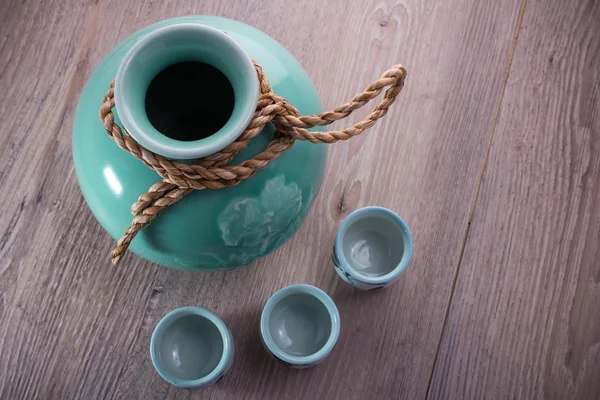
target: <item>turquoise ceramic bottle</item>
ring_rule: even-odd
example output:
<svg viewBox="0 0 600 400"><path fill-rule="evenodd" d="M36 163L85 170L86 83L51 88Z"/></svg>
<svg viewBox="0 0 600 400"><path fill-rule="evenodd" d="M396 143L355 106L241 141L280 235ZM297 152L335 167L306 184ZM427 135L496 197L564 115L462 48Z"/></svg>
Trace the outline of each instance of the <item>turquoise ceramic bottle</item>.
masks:
<svg viewBox="0 0 600 400"><path fill-rule="evenodd" d="M292 55L273 39L258 30L239 22L217 17L191 16L162 21L139 31L122 42L106 56L91 76L82 93L76 113L73 134L73 155L75 168L82 193L93 214L106 231L118 240L132 221L130 206L153 184L160 180L159 176L134 157L118 148L106 133L98 117L98 111L104 94L116 76L114 119L139 143L154 152L173 159L192 160L217 152L235 140L247 125L255 108L258 91L257 81L250 57L258 62L269 79L274 92L286 98L303 114L314 114L322 111L320 100L308 76ZM232 187L216 190L195 191L167 210L136 236L129 249L140 256L168 267L197 270L233 268L249 264L279 247L292 236L304 220L321 185L326 161L326 146L297 141L294 146L250 179ZM233 94L230 115L222 127L208 137L180 140L159 132L150 121L146 96L149 86L158 74L171 66L187 62L200 62L214 67L224 75ZM273 128L269 125L232 162L238 163L259 153L273 136ZM207 83L207 93L190 85L195 92L186 96L212 97L213 81ZM206 118L218 114L220 96L216 97Z"/></svg>

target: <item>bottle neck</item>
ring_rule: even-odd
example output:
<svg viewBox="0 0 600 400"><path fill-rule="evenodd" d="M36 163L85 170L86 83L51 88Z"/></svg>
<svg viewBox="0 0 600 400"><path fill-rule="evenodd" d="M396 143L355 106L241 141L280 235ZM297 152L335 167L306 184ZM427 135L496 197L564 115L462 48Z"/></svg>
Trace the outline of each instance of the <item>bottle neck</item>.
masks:
<svg viewBox="0 0 600 400"><path fill-rule="evenodd" d="M254 113L259 93L257 77L253 63L240 44L223 31L196 23L180 23L158 29L141 38L125 56L118 70L115 83L115 106L122 125L139 144L153 152L169 158L186 160L200 158L216 153L235 141L248 125Z"/></svg>

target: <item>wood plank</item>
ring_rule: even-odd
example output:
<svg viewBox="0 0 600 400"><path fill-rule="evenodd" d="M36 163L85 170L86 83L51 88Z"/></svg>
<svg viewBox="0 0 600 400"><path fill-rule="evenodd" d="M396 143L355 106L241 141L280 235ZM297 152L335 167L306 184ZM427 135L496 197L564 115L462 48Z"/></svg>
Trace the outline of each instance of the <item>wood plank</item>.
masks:
<svg viewBox="0 0 600 400"><path fill-rule="evenodd" d="M457 0L431 4L420 0L328 1L316 6L309 2L178 2L100 1L85 3L60 0L43 2L3 2L0 31L0 85L9 101L0 111L0 182L4 193L0 227L0 398L213 398L409 398L425 397L493 116L520 6L517 0L502 4ZM279 251L245 270L202 274L167 270L129 255L117 269L107 262L112 241L94 222L78 191L70 156L70 128L78 95L93 68L115 44L138 29L157 20L183 14L217 14L241 20L258 27L282 42L305 66L328 106L335 106L357 92L395 62L404 62L410 71L406 90L390 115L368 135L331 147L327 176L317 202L299 233ZM149 360L148 345L153 327L169 309L188 304L202 305L219 313L232 329L237 351L232 372L219 386L197 393L172 388L158 377ZM416 244L413 261L402 282L378 294L358 293L340 282L328 261L335 228L354 208L374 204L397 210L411 226ZM331 293L340 308L343 330L335 353L319 367L304 371L291 371L269 360L258 339L258 315L268 296L282 286L298 282L312 283ZM357 121L364 113L358 113L350 121Z"/></svg>
<svg viewBox="0 0 600 400"><path fill-rule="evenodd" d="M79 69L88 71L98 59L88 55L94 39L86 29L100 25L93 18L85 19L87 8L77 3L67 6L62 2L5 3L2 10L2 28L0 86L8 100L0 110L0 184L4 188L0 227L0 399L39 398L98 397L99 388L115 381L119 365L123 365L142 322L141 318L151 297L153 280L158 268L135 259L120 269L109 267L104 259L112 244L93 219L78 191L70 154L72 118L77 96L86 79Z"/></svg>
<svg viewBox="0 0 600 400"><path fill-rule="evenodd" d="M560 1L528 0L497 127L456 286L430 393L430 398L451 399L515 398L520 399L600 399L600 191L600 37L598 29L600 4L592 0L566 4Z"/></svg>

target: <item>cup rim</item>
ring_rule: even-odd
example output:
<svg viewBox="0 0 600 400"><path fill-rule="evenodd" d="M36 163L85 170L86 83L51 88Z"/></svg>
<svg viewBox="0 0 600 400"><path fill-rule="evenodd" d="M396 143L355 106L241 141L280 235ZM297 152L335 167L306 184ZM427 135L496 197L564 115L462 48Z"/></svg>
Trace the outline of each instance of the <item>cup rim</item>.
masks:
<svg viewBox="0 0 600 400"><path fill-rule="evenodd" d="M138 40L125 55L117 71L115 79L114 96L115 105L118 116L127 133L131 135L140 145L165 157L186 160L201 158L216 153L235 141L243 132L252 120L260 92L253 61L239 42L222 30L196 22L181 22L159 28L145 35ZM243 77L246 90L244 97L235 100L241 104L238 118L232 121L233 113L226 125L206 138L190 141L180 141L169 137L160 132L149 123L143 123L143 130L138 119L146 121L127 101L129 95L124 88L130 79L132 62L149 46L166 35L177 33L185 31L210 38L221 46L225 46L234 54L239 65L238 70L238 75Z"/></svg>
<svg viewBox="0 0 600 400"><path fill-rule="evenodd" d="M266 303L261 314L260 323L260 333L264 344L271 353L283 361L293 365L304 365L317 363L323 359L331 352L339 337L340 329L340 317L339 312L334 302L329 295L320 289L314 286L306 284L294 284L280 289L271 296ZM325 344L316 352L307 356L296 356L290 355L282 351L280 347L276 345L270 333L268 325L269 319L275 305L284 298L297 293L302 293L307 294L318 300L324 305L328 312L331 322L331 330L328 338Z"/></svg>
<svg viewBox="0 0 600 400"><path fill-rule="evenodd" d="M336 233L335 242L336 253L340 262L343 266L346 272L354 279L360 282L371 284L382 284L390 282L400 276L404 271L408 265L412 256L413 246L412 235L408 226L404 220L397 214L391 210L383 207L375 206L368 206L356 210L343 220ZM342 245L343 238L350 226L359 219L369 215L384 215L393 219L401 227L404 244L404 251L402 257L399 262L391 271L384 275L375 277L368 276L359 272L352 268L345 256Z"/></svg>
<svg viewBox="0 0 600 400"><path fill-rule="evenodd" d="M223 321L213 312L202 307L194 306L185 306L171 311L164 316L155 327L150 342L150 350L152 363L155 369L164 380L173 385L178 387L187 388L199 387L210 383L217 379L226 369L229 362L233 348L233 341L229 330ZM223 343L223 349L221 357L218 364L209 374L197 379L179 379L164 372L160 366L159 358L158 354L159 350L158 335L172 324L179 319L188 316L198 316L206 319L215 325L221 335Z"/></svg>

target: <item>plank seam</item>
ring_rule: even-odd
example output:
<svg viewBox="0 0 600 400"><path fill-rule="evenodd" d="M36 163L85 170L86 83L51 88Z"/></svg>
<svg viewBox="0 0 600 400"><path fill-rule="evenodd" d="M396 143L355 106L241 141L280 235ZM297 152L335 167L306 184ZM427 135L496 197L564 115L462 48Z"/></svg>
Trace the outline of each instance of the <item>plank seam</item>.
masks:
<svg viewBox="0 0 600 400"><path fill-rule="evenodd" d="M458 277L470 231L471 225L479 195L492 143L493 138L500 113L506 87L522 23L525 11L527 0L523 0L521 6L517 19L516 25L502 82L492 121L490 132L484 153L473 201L469 215L466 230L463 239L456 269L451 287L451 292L447 304L441 333L438 342L431 373L429 379L425 399L429 399L433 379L438 362L438 359L442 341L445 333L448 317L453 298Z"/></svg>

